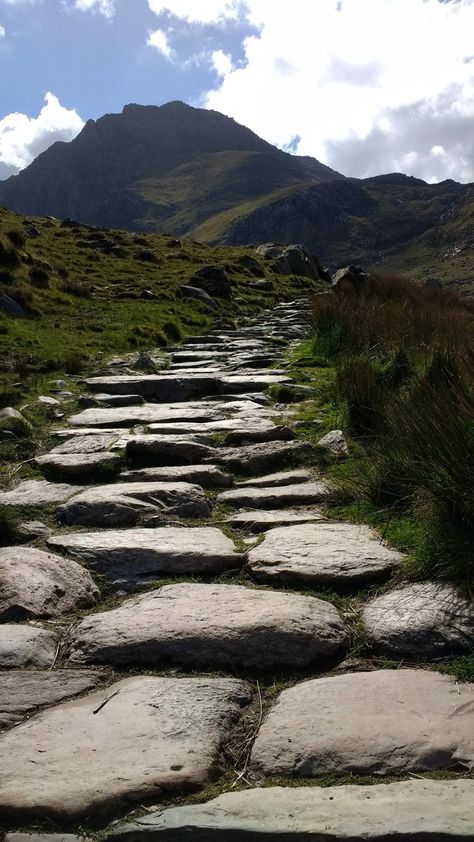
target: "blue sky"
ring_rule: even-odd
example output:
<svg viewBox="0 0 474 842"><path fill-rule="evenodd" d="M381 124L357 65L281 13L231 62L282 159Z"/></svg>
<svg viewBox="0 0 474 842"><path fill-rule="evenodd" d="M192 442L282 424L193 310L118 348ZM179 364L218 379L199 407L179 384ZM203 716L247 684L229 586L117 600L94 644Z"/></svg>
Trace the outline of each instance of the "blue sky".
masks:
<svg viewBox="0 0 474 842"><path fill-rule="evenodd" d="M402 171L434 181L449 177L474 182L474 0L294 0L290 3L265 0L61 0L0 0L0 179L18 171L55 140L71 140L86 120L120 110L128 102L159 105L174 99L223 111L278 146L316 157L348 175L363 177L383 172Z"/></svg>

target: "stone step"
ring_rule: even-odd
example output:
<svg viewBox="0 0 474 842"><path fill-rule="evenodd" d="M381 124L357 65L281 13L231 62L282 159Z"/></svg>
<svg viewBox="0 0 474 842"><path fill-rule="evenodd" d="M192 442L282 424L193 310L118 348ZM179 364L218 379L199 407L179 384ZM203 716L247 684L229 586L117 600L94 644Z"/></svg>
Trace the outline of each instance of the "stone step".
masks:
<svg viewBox="0 0 474 842"><path fill-rule="evenodd" d="M313 454L313 445L299 441L282 442L278 441L261 443L233 448L223 447L215 450L213 461L227 469L238 474L254 474L263 473L279 467L287 461L294 460L301 461Z"/></svg>
<svg viewBox="0 0 474 842"><path fill-rule="evenodd" d="M260 487L258 488L285 486L290 485L294 485L298 483L304 483L312 481L313 477L310 471L303 469L292 469L294 470L283 471L259 477L254 477L237 483L237 488Z"/></svg>
<svg viewBox="0 0 474 842"><path fill-rule="evenodd" d="M164 587L124 602L118 609L85 617L73 631L71 637L70 659L72 663L159 667L163 665L178 665L190 668L285 669L299 669L336 655L348 644L349 634L336 608L329 603L310 596L254 589L236 585L183 583Z"/></svg>
<svg viewBox="0 0 474 842"><path fill-rule="evenodd" d="M98 476L110 475L119 472L121 463L121 456L105 451L83 453L50 453L36 458L35 462L45 475L54 479L67 479L74 480L91 479Z"/></svg>
<svg viewBox="0 0 474 842"><path fill-rule="evenodd" d="M44 480L26 480L10 491L0 492L0 507L21 506L40 506L63 502L83 490L80 486L73 486L68 484L54 483Z"/></svg>
<svg viewBox="0 0 474 842"><path fill-rule="evenodd" d="M253 510L239 512L230 516L226 520L230 527L237 529L241 529L255 533L259 533L275 527L296 524L301 524L323 520L324 516L320 510L313 507L309 508L270 510Z"/></svg>
<svg viewBox="0 0 474 842"><path fill-rule="evenodd" d="M237 488L226 491L218 495L216 503L235 507L251 507L255 509L268 509L273 510L291 505L301 505L321 502L333 492L331 488L325 480L317 482L308 482L285 486L266 487L262 488L257 487Z"/></svg>
<svg viewBox="0 0 474 842"><path fill-rule="evenodd" d="M358 774L397 775L437 770L461 771L471 769L474 762L474 711L472 685L458 683L453 677L426 670L400 669L347 674L310 680L296 685L282 692L259 731L251 754L251 768L266 775L275 776L305 777Z"/></svg>
<svg viewBox="0 0 474 842"><path fill-rule="evenodd" d="M171 575L204 575L217 574L227 570L241 568L247 556L236 551L234 543L216 527L178 527L168 526L155 528L141 528L95 532L66 533L49 538L47 542L52 549L62 550L85 562L117 587L127 590L135 589L156 581L160 576Z"/></svg>
<svg viewBox="0 0 474 842"><path fill-rule="evenodd" d="M195 463L205 459L211 460L215 452L214 448L196 441L190 436L166 436L158 434L150 434L132 437L127 441L125 454L128 464L144 466L163 466Z"/></svg>
<svg viewBox="0 0 474 842"><path fill-rule="evenodd" d="M199 485L206 489L225 488L232 486L234 480L230 475L225 473L217 466L212 464L202 465L193 465L177 466L153 467L130 470L121 473L120 480L124 482L155 482L159 481L170 482L184 482Z"/></svg>
<svg viewBox="0 0 474 842"><path fill-rule="evenodd" d="M163 791L183 793L208 784L217 774L221 757L221 746L250 698L248 689L243 682L226 678L172 678L137 676L117 682L106 688L48 710L0 736L0 754L2 758L2 777L0 783L0 812L4 820L22 825L47 816L50 822L69 824L117 813L160 796Z"/></svg>
<svg viewBox="0 0 474 842"><path fill-rule="evenodd" d="M27 718L40 708L52 705L56 705L65 700L93 690L106 681L106 675L98 670L59 669L55 670L28 670L12 669L2 673L2 680L0 684L0 727L10 727ZM36 763L36 758L32 757L29 765ZM3 760L7 758L1 753L3 768ZM28 776L26 766L23 771Z"/></svg>
<svg viewBox="0 0 474 842"><path fill-rule="evenodd" d="M404 557L401 553L385 546L374 532L367 526L332 521L321 523L280 527L267 532L261 544L249 552L249 566L257 581L301 582L340 585L358 585L366 581L372 581L389 574L401 566Z"/></svg>
<svg viewBox="0 0 474 842"><path fill-rule="evenodd" d="M225 793L206 803L183 805L143 815L106 835L106 842L169 842L181 840L192 842L259 842L358 842L422 842L466 842L474 837L474 780L439 781L431 780L411 780L404 782L364 786L350 785L324 787L276 787L254 788Z"/></svg>
<svg viewBox="0 0 474 842"><path fill-rule="evenodd" d="M149 481L141 482L136 481L96 486L88 489L67 502L59 509L58 517L61 522L68 525L94 526L110 528L135 525L145 516L171 516L189 518L197 518L208 517L211 512L211 506L200 486L184 482Z"/></svg>

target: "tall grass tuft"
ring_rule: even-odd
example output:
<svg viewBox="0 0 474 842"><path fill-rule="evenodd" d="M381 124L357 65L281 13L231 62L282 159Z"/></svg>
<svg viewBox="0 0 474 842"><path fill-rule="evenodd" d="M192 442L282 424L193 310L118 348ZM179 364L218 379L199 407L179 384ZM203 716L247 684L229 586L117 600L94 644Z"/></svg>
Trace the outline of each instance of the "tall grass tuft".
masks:
<svg viewBox="0 0 474 842"><path fill-rule="evenodd" d="M392 276L373 280L359 293L349 291L314 298L314 355L323 356L336 368L336 398L344 410L347 430L363 445L366 456L357 479L359 493L387 511L405 511L424 524L418 554L421 570L430 575L472 576L474 527L474 305L468 300L443 291L428 289Z"/></svg>

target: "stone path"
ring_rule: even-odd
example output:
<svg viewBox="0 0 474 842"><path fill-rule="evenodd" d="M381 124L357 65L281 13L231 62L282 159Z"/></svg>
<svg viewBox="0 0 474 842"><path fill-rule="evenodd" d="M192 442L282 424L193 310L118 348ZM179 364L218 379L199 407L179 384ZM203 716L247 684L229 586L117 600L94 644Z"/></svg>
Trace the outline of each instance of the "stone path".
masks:
<svg viewBox="0 0 474 842"><path fill-rule="evenodd" d="M149 376L115 365L86 381L86 390L68 424L55 431L58 444L36 459L37 477L0 493L0 507L27 506L22 545L0 549L0 824L11 831L6 842L76 842L60 829L125 840L307 840L474 839L473 781L469 779L474 763L474 688L436 670L436 657L472 651L474 614L469 600L449 585L399 582L404 558L367 527L332 521L324 509L334 490L316 468L314 447L299 439L287 409L273 405L265 389L273 384L293 385L284 365L288 345L306 334L307 302L303 299L277 306L245 327L198 336L171 350L167 369ZM358 663L350 653L362 628L375 659ZM198 805L192 792L216 783L223 795ZM337 776L373 775L372 785L337 783ZM285 783L303 778L313 786L259 786L275 776ZM397 659L399 669L384 669L377 655ZM404 664L406 657L431 659L431 665ZM446 780L419 779L427 772L444 773ZM336 785L320 789L319 781L332 775ZM181 805L162 808L177 794ZM356 594L369 585L372 595Z"/></svg>

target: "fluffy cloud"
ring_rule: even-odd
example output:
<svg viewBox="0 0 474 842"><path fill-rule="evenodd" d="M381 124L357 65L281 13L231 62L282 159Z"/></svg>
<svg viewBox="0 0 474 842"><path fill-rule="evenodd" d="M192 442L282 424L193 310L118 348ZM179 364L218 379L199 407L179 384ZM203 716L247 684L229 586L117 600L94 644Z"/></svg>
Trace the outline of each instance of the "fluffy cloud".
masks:
<svg viewBox="0 0 474 842"><path fill-rule="evenodd" d="M5 29L0 23L0 39L4 38L6 33Z"/></svg>
<svg viewBox="0 0 474 842"><path fill-rule="evenodd" d="M226 53L222 50L217 50L212 52L210 58L212 65L219 76L223 77L232 71L233 65L231 56Z"/></svg>
<svg viewBox="0 0 474 842"><path fill-rule="evenodd" d="M148 0L149 8L157 15L167 13L191 23L206 24L216 23L225 20L236 20L244 13L245 5L241 0Z"/></svg>
<svg viewBox="0 0 474 842"><path fill-rule="evenodd" d="M166 59L171 60L173 59L173 51L169 44L168 37L165 31L158 28L157 30L150 32L147 39L147 45L153 47L159 51Z"/></svg>
<svg viewBox="0 0 474 842"><path fill-rule="evenodd" d="M98 12L108 19L111 19L115 13L115 7L114 0L74 0L74 8L75 8L81 11L89 11Z"/></svg>
<svg viewBox="0 0 474 842"><path fill-rule="evenodd" d="M84 123L75 110L69 110L63 107L55 95L49 92L45 95L45 103L36 118L31 118L24 114L18 113L10 113L0 120L0 178L4 179L8 176L16 173L27 165L38 155L56 141L68 141L73 139L83 127Z"/></svg>
<svg viewBox="0 0 474 842"><path fill-rule="evenodd" d="M258 28L258 33L249 35L244 41L245 61L236 66L218 61L219 84L203 98L203 105L228 114L277 145L286 146L298 135L298 154L313 155L348 175L359 176L399 170L434 181L448 177L474 181L474 153L468 126L474 118L474 71L472 59L472 33L474 29L474 0L336 0L295 0L290 4L270 3L266 0L246 0L246 4L213 0L197 4L194 0L148 1L151 8L158 13L168 10L188 23L237 20Z"/></svg>

